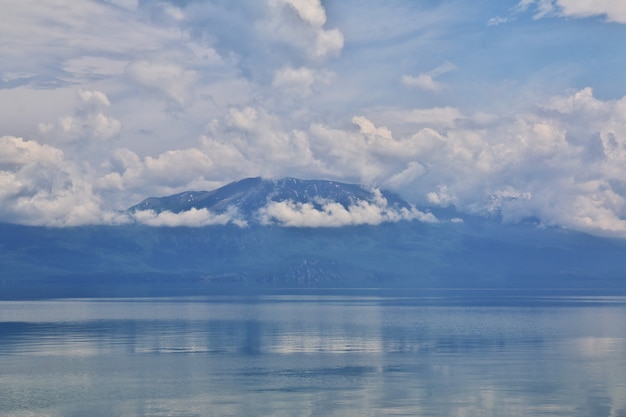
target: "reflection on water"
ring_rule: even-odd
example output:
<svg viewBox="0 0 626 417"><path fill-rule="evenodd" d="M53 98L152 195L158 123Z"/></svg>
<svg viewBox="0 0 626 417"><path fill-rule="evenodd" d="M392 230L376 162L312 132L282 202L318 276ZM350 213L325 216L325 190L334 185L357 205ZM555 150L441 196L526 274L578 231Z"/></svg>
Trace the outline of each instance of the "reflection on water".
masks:
<svg viewBox="0 0 626 417"><path fill-rule="evenodd" d="M328 296L289 296L132 299L58 300L0 303L0 415L15 416L349 416L601 416L626 417L626 299L618 297L594 298L527 298L522 302L491 303L451 302L414 297L352 297Z"/></svg>

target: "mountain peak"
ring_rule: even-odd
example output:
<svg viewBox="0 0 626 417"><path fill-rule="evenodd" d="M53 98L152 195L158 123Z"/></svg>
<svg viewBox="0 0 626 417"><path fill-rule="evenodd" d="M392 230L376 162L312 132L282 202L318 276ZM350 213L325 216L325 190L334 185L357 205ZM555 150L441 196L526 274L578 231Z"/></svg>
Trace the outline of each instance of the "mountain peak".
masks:
<svg viewBox="0 0 626 417"><path fill-rule="evenodd" d="M418 218L423 215L423 220L433 221L434 216L420 212L396 194L375 189L369 190L358 185L326 180L306 180L288 177L279 179L267 179L257 177L241 179L211 191L188 191L164 197L150 197L127 210L132 213L151 211L157 216L163 213L183 214L201 210L217 215L235 214L240 223L280 224L295 226L337 226L353 224L378 224L385 221L394 221Z"/></svg>

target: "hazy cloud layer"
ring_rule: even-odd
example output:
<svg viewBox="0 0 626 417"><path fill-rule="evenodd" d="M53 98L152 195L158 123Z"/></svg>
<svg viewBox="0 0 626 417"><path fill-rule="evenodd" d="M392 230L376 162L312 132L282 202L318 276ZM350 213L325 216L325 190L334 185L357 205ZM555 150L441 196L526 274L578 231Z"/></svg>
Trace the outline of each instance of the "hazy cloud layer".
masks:
<svg viewBox="0 0 626 417"><path fill-rule="evenodd" d="M620 0L520 0L513 10L516 13L525 12L530 9L534 9L534 18L537 19L545 17L556 16L580 18L597 17L603 17L610 22L626 23L626 3ZM505 23L510 19L504 18L496 19L491 23Z"/></svg>
<svg viewBox="0 0 626 417"><path fill-rule="evenodd" d="M369 187L390 188L417 205L453 205L466 212L501 215L505 222L533 217L544 223L600 234L626 236L626 73L622 72L625 48L618 40L626 35L626 8L622 1L530 0L468 4L452 1L362 1L277 0L225 2L60 1L41 2L26 0L4 6L0 26L0 221L61 226L136 221L154 225L206 225L237 221L237 216L217 215L200 210L182 215L142 213L133 218L116 213L152 195L164 195L191 189L210 189L247 176L319 178L355 182ZM315 206L284 202L270 204L263 213L266 222L296 226L370 224L402 218L430 221L416 212L398 213L372 201L341 209L328 202Z"/></svg>

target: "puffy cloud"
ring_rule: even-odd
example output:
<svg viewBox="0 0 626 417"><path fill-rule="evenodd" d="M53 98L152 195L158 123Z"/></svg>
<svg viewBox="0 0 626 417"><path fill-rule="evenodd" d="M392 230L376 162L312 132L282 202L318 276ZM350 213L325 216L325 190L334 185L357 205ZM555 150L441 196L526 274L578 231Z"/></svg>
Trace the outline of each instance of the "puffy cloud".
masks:
<svg viewBox="0 0 626 417"><path fill-rule="evenodd" d="M517 14L529 10L537 16L605 16L608 21L624 22L620 1L524 0L502 20L515 21L516 31L490 27L500 35L458 36L460 28L477 28L468 21L497 9L484 5L461 12L446 1L428 8L405 1L390 6L381 0L358 8L351 2L324 3L319 0L277 0L233 2L193 2L116 0L84 2L22 0L4 8L0 21L0 101L7 104L0 115L3 139L1 170L2 220L47 224L76 224L81 222L120 221L107 209L128 207L149 195L163 195L190 189L209 189L246 176L321 178L388 187L419 204L456 205L459 209L479 213L498 213L509 222L532 215L544 222L596 233L625 235L626 98L607 100L599 97L620 97L620 77L610 62L619 52L619 43L605 43L603 48L586 48L620 28L591 21L575 23L593 26L589 32L576 30L568 20L546 19L533 30L532 43L542 48L573 44L585 37L580 49L563 47L558 55L539 48L523 62L511 59L510 50L528 40L525 19L516 19ZM431 69L447 57L471 70L443 79L455 67L447 62L429 71L413 73L416 56ZM554 82L554 72L536 72L547 67L580 69L581 77ZM571 85L577 90L549 99L542 98ZM554 36L555 30L568 30L569 44ZM533 94L534 81L548 89ZM516 97L510 106L498 106L509 97ZM412 88L439 93L417 95ZM582 80L597 89L580 89ZM497 58L483 61L476 53ZM607 62L602 69L592 62ZM477 39L485 40L476 50Z"/></svg>
<svg viewBox="0 0 626 417"><path fill-rule="evenodd" d="M317 32L315 42L315 55L319 57L324 57L328 55L338 55L344 46L344 38L342 33L337 29L333 29L331 30L321 30Z"/></svg>
<svg viewBox="0 0 626 417"><path fill-rule="evenodd" d="M290 6L294 9L303 20L309 23L313 26L319 28L323 27L326 22L326 14L320 0L279 0L279 2Z"/></svg>
<svg viewBox="0 0 626 417"><path fill-rule="evenodd" d="M372 183L374 179L381 176L383 168L381 164L369 150L367 140L362 134L329 127L322 124L314 124L308 129L312 138L311 145L314 154L324 161L326 166L331 167L331 173L335 176L360 180L367 184Z"/></svg>
<svg viewBox="0 0 626 417"><path fill-rule="evenodd" d="M43 145L33 141L27 141L20 137L3 136L0 140L0 165L3 169L7 167L9 168L22 166L34 163L41 163L58 164L63 161L64 155L62 151L51 146Z"/></svg>
<svg viewBox="0 0 626 417"><path fill-rule="evenodd" d="M221 183L208 179L217 174L220 169L217 156L212 156L197 148L192 148L167 151L155 157L149 156L141 158L130 149L116 149L108 167L109 172L99 178L97 184L100 189L120 193L131 194L136 201L145 198L147 193L151 195L161 195L174 193L182 189L207 189ZM127 198L125 202L129 205L135 201Z"/></svg>
<svg viewBox="0 0 626 417"><path fill-rule="evenodd" d="M272 177L290 172L306 172L313 167L321 167L314 157L308 135L299 129L289 129L285 127L283 121L275 115L268 112L264 108L247 106L242 108L231 108L226 118L221 141L229 147L233 148L265 176ZM217 130L212 136L218 136Z"/></svg>
<svg viewBox="0 0 626 417"><path fill-rule="evenodd" d="M74 115L59 118L57 125L43 123L39 125L40 131L45 134L52 134L58 142L86 141L96 140L105 141L118 137L122 129L122 123L118 120L105 114L105 110L110 107L110 103L106 95L100 91L86 90L78 90L77 95L79 105Z"/></svg>
<svg viewBox="0 0 626 417"><path fill-rule="evenodd" d="M246 225L246 221L240 220L237 213L234 209L224 213L214 213L204 208L200 209L192 208L190 210L178 213L167 211L157 213L151 210L136 211L129 216L139 223L151 226L159 227L163 226L168 227L200 227L232 223L242 227Z"/></svg>
<svg viewBox="0 0 626 417"><path fill-rule="evenodd" d="M342 32L338 29L324 29L326 22L326 14L320 0L269 0L268 4L274 11L272 19L269 23L269 30L283 42L290 44L306 52L309 58L318 59L339 55L344 45L344 38ZM290 18L290 14L294 14L298 17L297 22ZM291 11L295 13L285 13Z"/></svg>
<svg viewBox="0 0 626 417"><path fill-rule="evenodd" d="M64 226L124 221L111 213L107 213L102 210L100 197L92 189L93 173L67 159L61 150L17 137L3 136L0 141L0 217L5 221L31 225Z"/></svg>
<svg viewBox="0 0 626 417"><path fill-rule="evenodd" d="M144 159L144 168L150 177L150 181L165 185L176 185L187 184L192 181L195 177L200 176L205 172L210 171L215 164L207 154L195 148L167 151L155 158L148 156Z"/></svg>
<svg viewBox="0 0 626 417"><path fill-rule="evenodd" d="M419 188L433 188L426 195L428 202L445 206L453 203L462 209L477 212L498 212L506 220L515 221L534 216L546 223L601 234L614 234L626 236L626 139L626 118L623 113L625 98L613 101L601 101L593 97L591 89L584 89L570 95L551 99L538 112L521 114L510 120L501 119L499 123L483 129L456 128L440 135L434 147L422 147L416 158L425 168L428 173L417 178L413 185Z"/></svg>
<svg viewBox="0 0 626 417"><path fill-rule="evenodd" d="M361 116L355 116L351 121L359 127L361 132L365 135L369 137L379 137L383 139L392 140L392 133L388 128L384 127L376 127L373 122L366 118Z"/></svg>
<svg viewBox="0 0 626 417"><path fill-rule="evenodd" d="M455 203L456 198L448 193L447 187L444 185L440 185L437 192L430 192L425 195L429 203L436 205L436 206L447 207Z"/></svg>
<svg viewBox="0 0 626 417"><path fill-rule="evenodd" d="M302 203L290 201L271 201L259 211L260 219L263 224L277 224L288 227L337 227L357 225L376 225L386 222L394 222L417 219L424 222L437 222L437 218L430 213L425 213L413 208L395 208L389 207L387 201L378 190L374 190L374 197L372 201L360 200L346 207L337 202L320 200L316 204L310 203Z"/></svg>

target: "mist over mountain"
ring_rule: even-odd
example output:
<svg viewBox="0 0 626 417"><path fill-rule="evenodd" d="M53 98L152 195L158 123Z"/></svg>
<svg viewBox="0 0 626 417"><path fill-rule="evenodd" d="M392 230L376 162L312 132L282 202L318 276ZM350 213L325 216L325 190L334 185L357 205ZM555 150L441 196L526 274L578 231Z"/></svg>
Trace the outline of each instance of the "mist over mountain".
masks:
<svg viewBox="0 0 626 417"><path fill-rule="evenodd" d="M395 194L332 181L287 179L273 180L248 178L212 191L190 191L166 197L151 197L128 209L127 215L139 221L119 226L89 226L54 228L0 224L0 298L38 296L74 296L199 294L226 289L241 290L296 288L582 288L612 292L626 292L626 240L602 237L542 226L534 222L503 224L498 219L458 215L453 208L436 210L415 208ZM206 219L215 221L207 226Z"/></svg>

